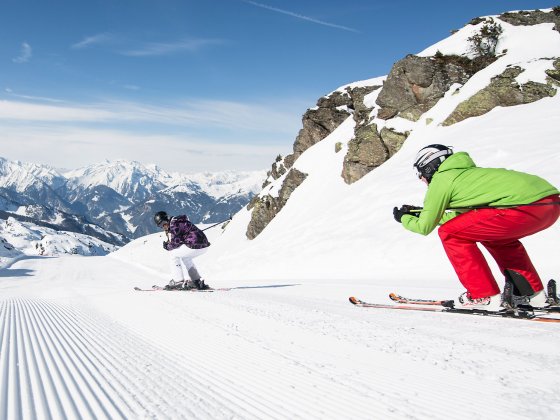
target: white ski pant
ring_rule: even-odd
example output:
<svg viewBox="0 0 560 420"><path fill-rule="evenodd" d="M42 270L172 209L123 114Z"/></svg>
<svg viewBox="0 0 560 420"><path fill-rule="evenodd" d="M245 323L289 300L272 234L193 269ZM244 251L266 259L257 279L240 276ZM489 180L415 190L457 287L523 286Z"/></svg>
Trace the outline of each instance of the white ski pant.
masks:
<svg viewBox="0 0 560 420"><path fill-rule="evenodd" d="M198 280L201 278L193 261L193 259L205 253L208 248L194 249L189 248L185 245L181 245L180 247L169 251L170 257L170 268L172 277L175 282L178 282L190 279L191 280Z"/></svg>

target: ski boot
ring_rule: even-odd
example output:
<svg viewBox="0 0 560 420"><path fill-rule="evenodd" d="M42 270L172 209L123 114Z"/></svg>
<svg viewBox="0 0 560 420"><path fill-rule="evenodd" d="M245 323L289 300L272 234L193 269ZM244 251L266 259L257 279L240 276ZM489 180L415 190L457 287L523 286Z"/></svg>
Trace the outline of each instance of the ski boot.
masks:
<svg viewBox="0 0 560 420"><path fill-rule="evenodd" d="M510 303L512 308L519 308L525 310L529 310L546 307L551 305L551 296L557 298L556 293L556 285L554 280L549 281L547 289L549 298L543 289L536 293L523 275L513 270L509 269L505 270L506 282L504 289L504 295L509 295L503 300L507 300Z"/></svg>
<svg viewBox="0 0 560 420"><path fill-rule="evenodd" d="M207 290L212 289L206 284L205 284L204 280L200 279L199 280L195 280L192 282L197 290Z"/></svg>
<svg viewBox="0 0 560 420"><path fill-rule="evenodd" d="M183 281L181 289L186 291L198 289L194 281L188 280L184 280L186 281Z"/></svg>
<svg viewBox="0 0 560 420"><path fill-rule="evenodd" d="M560 297L558 296L557 289L557 284L555 280L554 279L550 279L547 285L547 303L551 306L560 306Z"/></svg>

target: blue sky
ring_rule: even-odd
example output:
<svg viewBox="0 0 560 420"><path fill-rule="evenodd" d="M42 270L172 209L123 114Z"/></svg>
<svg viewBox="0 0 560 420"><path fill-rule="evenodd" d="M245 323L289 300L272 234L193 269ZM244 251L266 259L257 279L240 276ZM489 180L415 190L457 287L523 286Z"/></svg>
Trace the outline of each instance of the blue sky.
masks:
<svg viewBox="0 0 560 420"><path fill-rule="evenodd" d="M416 53L449 35L451 29L460 28L472 18L512 10L554 7L555 1L466 1L286 0L85 0L2 0L0 20L0 156L70 169L107 159L121 158L157 164L165 169L184 172L267 169L278 153L288 154L301 126L301 115L322 96L345 84L387 74L393 63L409 53Z"/></svg>

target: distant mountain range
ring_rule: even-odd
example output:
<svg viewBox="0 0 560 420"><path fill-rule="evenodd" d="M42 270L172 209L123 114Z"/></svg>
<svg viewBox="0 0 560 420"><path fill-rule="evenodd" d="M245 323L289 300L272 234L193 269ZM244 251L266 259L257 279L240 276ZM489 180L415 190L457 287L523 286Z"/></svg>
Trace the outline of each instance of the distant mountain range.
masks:
<svg viewBox="0 0 560 420"><path fill-rule="evenodd" d="M259 192L266 175L265 171L205 173L193 174L168 173L155 166L122 160L109 161L66 172L60 171L47 166L8 160L0 157L0 219L11 217L24 222L31 222L54 230L75 232L92 236L114 245L122 245L130 240L157 231L151 218L156 211L164 210L171 214L187 214L194 223L215 223L225 219L247 204L254 195Z"/></svg>

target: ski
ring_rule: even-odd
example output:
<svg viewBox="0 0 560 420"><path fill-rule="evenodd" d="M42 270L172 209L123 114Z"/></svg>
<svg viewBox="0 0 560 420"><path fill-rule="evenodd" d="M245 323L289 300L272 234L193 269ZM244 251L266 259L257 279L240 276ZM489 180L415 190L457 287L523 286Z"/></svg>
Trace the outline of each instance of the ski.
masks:
<svg viewBox="0 0 560 420"><path fill-rule="evenodd" d="M534 311L546 313L560 313L560 306L554 306L534 307L530 305L518 304L515 308L520 310L527 311Z"/></svg>
<svg viewBox="0 0 560 420"><path fill-rule="evenodd" d="M230 288L213 288L209 287L204 289L198 289L194 288L184 289L183 288L184 281L176 282L172 280L165 286L154 285L150 288L142 288L137 286L133 288L136 291L142 291L147 292L152 291L172 291L195 292L206 292L223 291L227 291L232 289Z"/></svg>
<svg viewBox="0 0 560 420"><path fill-rule="evenodd" d="M520 310L526 312L530 312L535 311L549 313L560 313L560 300L557 294L556 280L550 279L547 285L548 306L540 307L534 307L528 304L522 303L516 303L512 293L511 285L506 282L506 286L504 292L504 300L510 305L504 305L507 307ZM415 305L440 306L450 308L454 307L454 300L442 300L422 299L410 298L404 297L395 293L390 293L389 298L393 301L400 304Z"/></svg>
<svg viewBox="0 0 560 420"><path fill-rule="evenodd" d="M173 291L194 292L212 292L215 290L209 290L211 289L205 290L201 290L193 289L189 290L177 289L166 289L162 287L158 286L147 289L146 288L134 287L135 292L136 291L145 292L150 292L169 291Z"/></svg>
<svg viewBox="0 0 560 420"><path fill-rule="evenodd" d="M518 310L488 311L476 309L466 309L433 305L429 306L419 306L415 304L381 304L366 302L354 297L350 297L349 300L352 304L358 307L379 309L398 310L433 312L473 315L519 319L531 321L556 323L560 323L560 319L556 318L545 318L540 314L536 314L532 311Z"/></svg>
<svg viewBox="0 0 560 420"><path fill-rule="evenodd" d="M392 301L403 304L422 305L436 306L453 307L455 301L451 300L441 300L421 299L417 299L407 298L399 295L395 293L389 293L389 297Z"/></svg>
<svg viewBox="0 0 560 420"><path fill-rule="evenodd" d="M197 289L190 289L186 290L181 288L165 289L165 287L155 285L150 288L142 288L135 286L132 290L143 292L169 291L189 292L194 293L206 292L206 293L218 291L228 291L232 288L221 288L213 289L213 288L201 290Z"/></svg>

